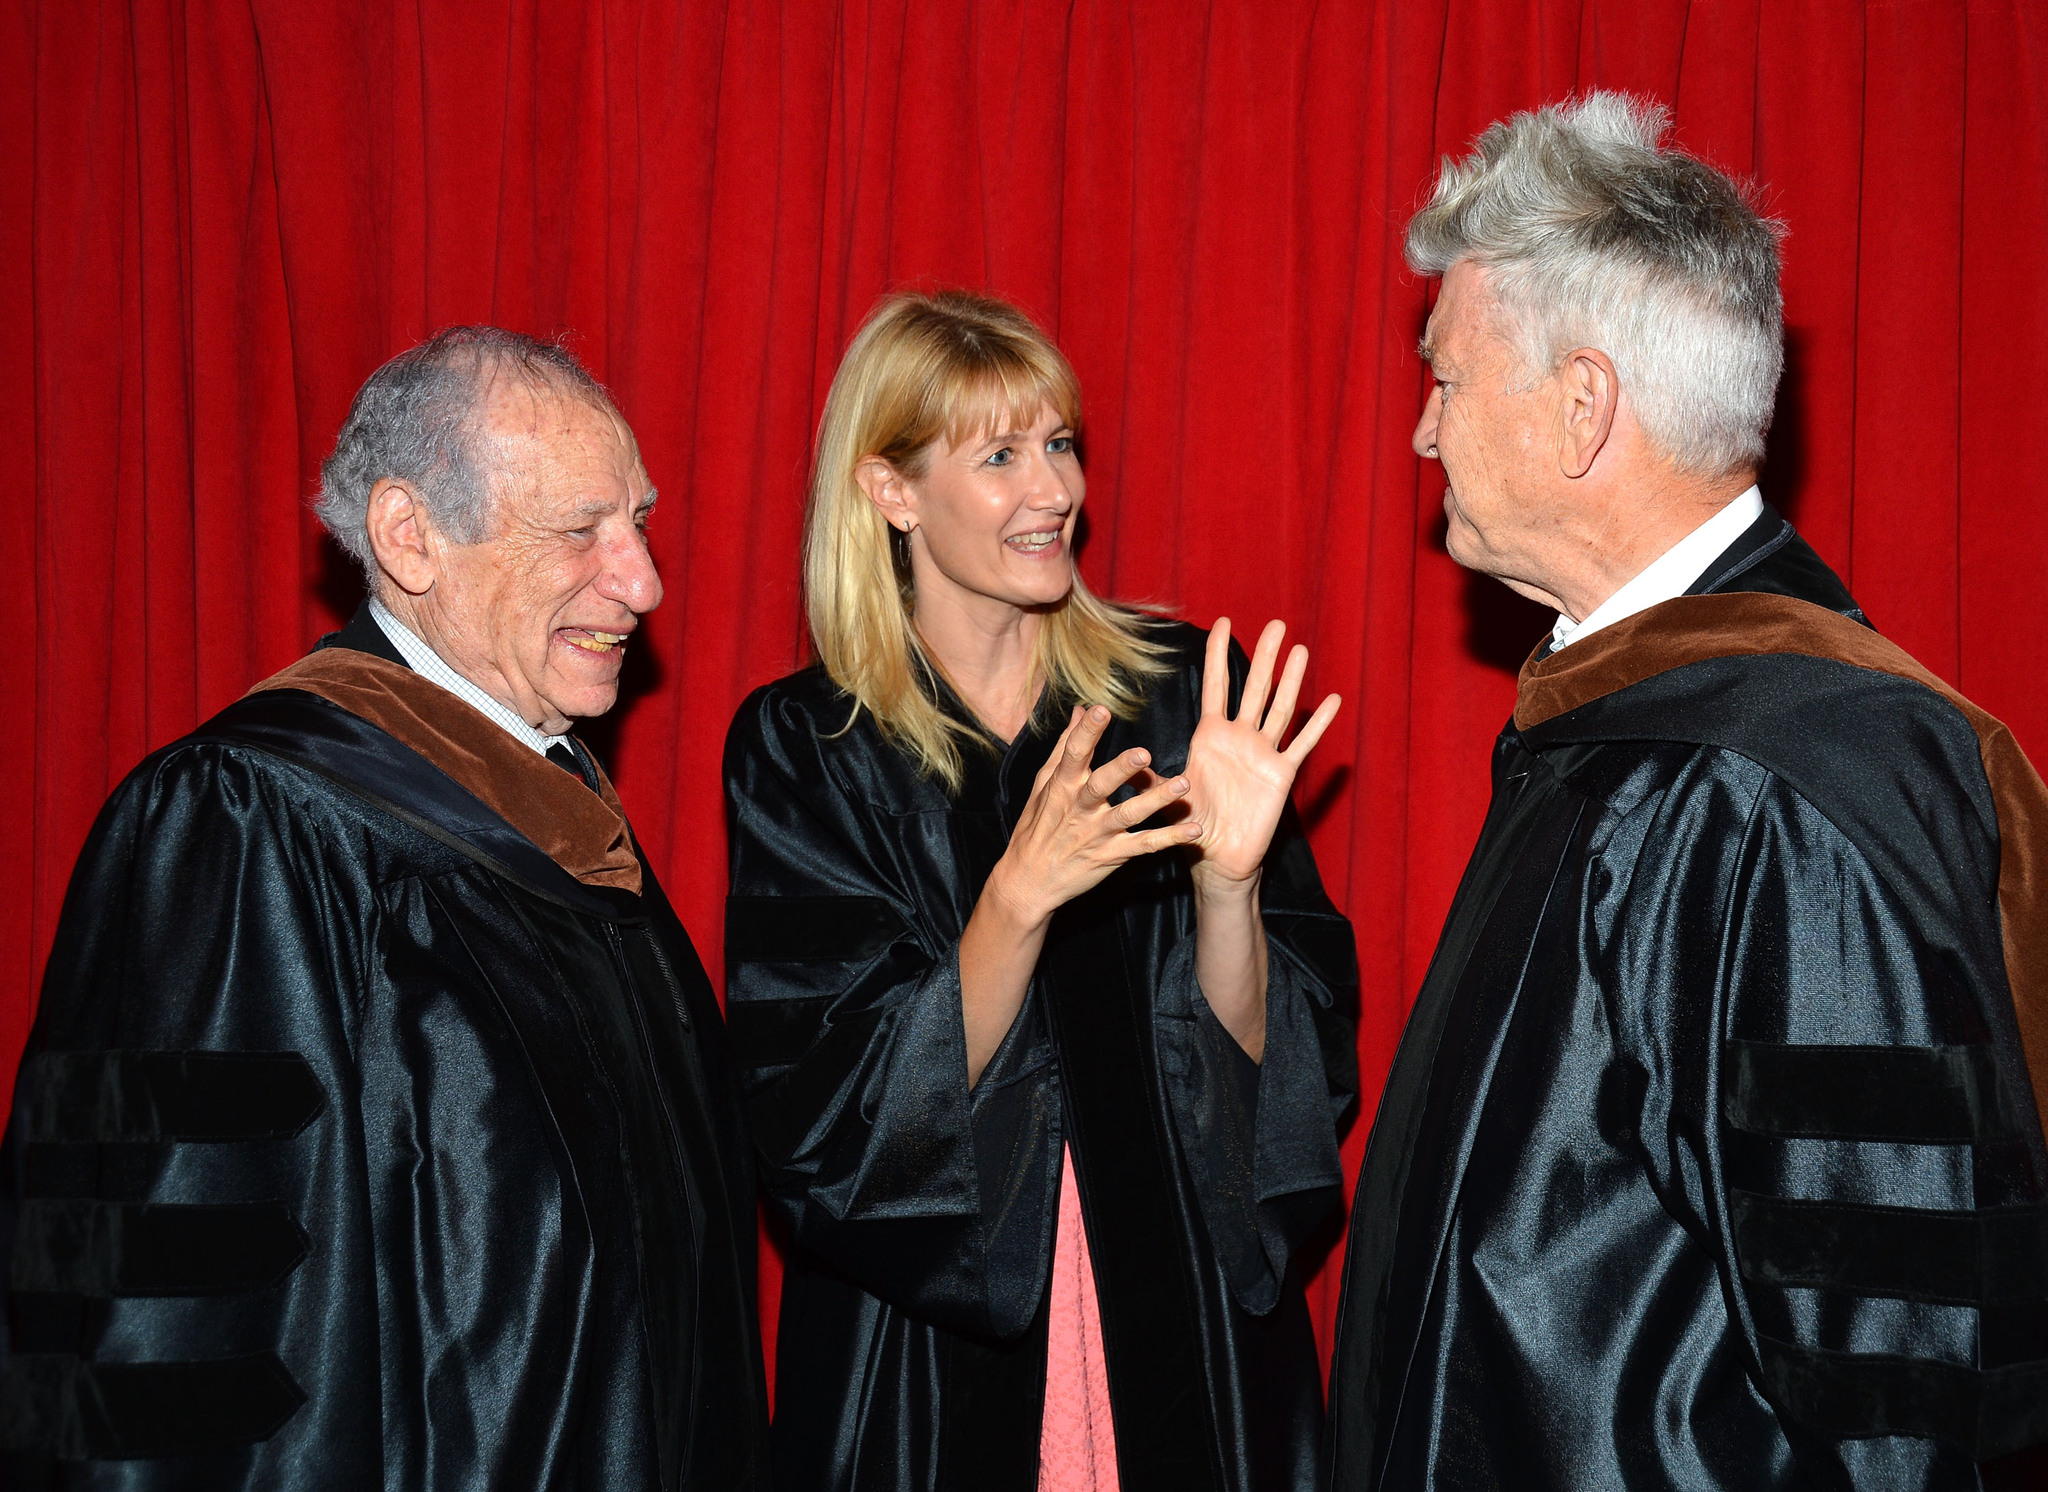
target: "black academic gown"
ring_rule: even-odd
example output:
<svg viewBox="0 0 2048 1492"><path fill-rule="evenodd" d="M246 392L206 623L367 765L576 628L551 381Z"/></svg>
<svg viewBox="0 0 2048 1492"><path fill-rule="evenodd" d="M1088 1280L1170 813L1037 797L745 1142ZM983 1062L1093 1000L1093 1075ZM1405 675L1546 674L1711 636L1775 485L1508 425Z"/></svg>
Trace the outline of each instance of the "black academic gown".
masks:
<svg viewBox="0 0 2048 1492"><path fill-rule="evenodd" d="M729 1489L765 1485L766 1417L754 1308L755 1180L715 1002L689 940L648 871L641 896L577 881L452 778L380 729L305 691L249 696L136 768L99 816L70 886L6 1133L0 1220L12 1268L1 1436L11 1449L6 1486L158 1489ZM337 640L402 664L366 612Z"/></svg>
<svg viewBox="0 0 2048 1492"><path fill-rule="evenodd" d="M1045 1310L1064 1141L1072 1149L1099 1298L1124 1491L1307 1487L1313 1480L1321 1394L1311 1330L1291 1251L1339 1197L1337 1124L1354 1095L1355 956L1348 924L1327 899L1291 812L1268 855L1261 903L1271 951L1266 1054L1255 1066L1215 1019L1194 982L1192 890L1183 858L1168 853L1133 862L1057 915L1022 1012L975 1088L968 1087L956 948L967 919L1065 719L1048 705L1006 751L969 749L965 788L953 799L897 749L815 668L759 690L737 712L725 756L733 867L727 929L729 1021L772 1196L790 1237L779 1333L775 1441L778 1483L804 1489L1034 1488L1047 1348ZM1174 665L1137 719L1108 727L1097 760L1143 745L1163 775L1180 770L1199 711L1203 635L1173 623Z"/></svg>
<svg viewBox="0 0 2048 1492"><path fill-rule="evenodd" d="M1929 687L1790 652L1704 661L1655 676L1524 731L1509 725L1493 752L1493 802L1389 1074L1355 1200L1331 1391L1332 1489L1703 1489L1976 1487L1976 1462L2048 1436L2048 1168L2007 990L1996 889L2000 853L1975 737L1960 713ZM1852 599L1788 524L1767 510L1695 590L1787 595L1860 620Z"/></svg>

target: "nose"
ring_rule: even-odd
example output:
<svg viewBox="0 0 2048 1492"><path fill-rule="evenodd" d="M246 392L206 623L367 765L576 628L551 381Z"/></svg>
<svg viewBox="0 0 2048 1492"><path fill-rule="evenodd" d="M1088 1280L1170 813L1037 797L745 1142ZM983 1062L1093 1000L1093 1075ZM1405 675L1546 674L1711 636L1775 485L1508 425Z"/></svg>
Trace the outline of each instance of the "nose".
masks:
<svg viewBox="0 0 2048 1492"><path fill-rule="evenodd" d="M608 547L605 565L597 586L601 594L624 605L637 615L651 611L660 604L664 590L652 559L645 535L637 527Z"/></svg>
<svg viewBox="0 0 2048 1492"><path fill-rule="evenodd" d="M1048 511L1063 517L1080 503L1085 488L1083 479L1077 470L1065 470L1041 450L1033 463L1033 479L1026 500L1030 506Z"/></svg>
<svg viewBox="0 0 2048 1492"><path fill-rule="evenodd" d="M1433 384L1411 439L1411 447L1419 457L1434 459L1438 454L1438 433L1442 409L1442 387Z"/></svg>

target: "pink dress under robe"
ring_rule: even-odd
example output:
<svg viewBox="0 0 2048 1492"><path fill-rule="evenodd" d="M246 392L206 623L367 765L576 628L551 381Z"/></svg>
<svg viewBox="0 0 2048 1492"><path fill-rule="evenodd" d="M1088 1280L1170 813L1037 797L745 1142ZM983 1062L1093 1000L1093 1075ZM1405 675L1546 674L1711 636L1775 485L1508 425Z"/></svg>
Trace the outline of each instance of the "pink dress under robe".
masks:
<svg viewBox="0 0 2048 1492"><path fill-rule="evenodd" d="M1115 1444L1098 1300L1070 1151L1064 1149L1050 1297L1046 1384L1040 1446L1039 1492L1116 1492L1118 1481Z"/></svg>

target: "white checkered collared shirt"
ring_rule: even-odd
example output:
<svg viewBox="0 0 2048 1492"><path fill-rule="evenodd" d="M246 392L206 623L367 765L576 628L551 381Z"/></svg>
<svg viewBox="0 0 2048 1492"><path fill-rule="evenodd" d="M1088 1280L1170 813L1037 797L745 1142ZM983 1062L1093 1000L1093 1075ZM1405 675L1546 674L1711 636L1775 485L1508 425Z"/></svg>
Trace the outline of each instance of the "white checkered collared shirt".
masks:
<svg viewBox="0 0 2048 1492"><path fill-rule="evenodd" d="M427 644L395 617L378 599L368 601L371 614L407 663L421 676L447 689L494 721L515 738L543 755L554 745L567 743L567 735L546 735L531 725L525 719L453 669Z"/></svg>

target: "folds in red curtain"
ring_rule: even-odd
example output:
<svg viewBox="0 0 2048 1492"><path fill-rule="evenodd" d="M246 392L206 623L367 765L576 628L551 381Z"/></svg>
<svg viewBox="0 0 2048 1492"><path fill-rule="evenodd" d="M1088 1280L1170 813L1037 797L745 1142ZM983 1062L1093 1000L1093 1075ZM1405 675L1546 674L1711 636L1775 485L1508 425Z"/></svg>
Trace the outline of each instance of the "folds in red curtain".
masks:
<svg viewBox="0 0 2048 1492"><path fill-rule="evenodd" d="M1760 182L1785 225L1791 365L1766 483L1894 637L2048 753L2048 618L2036 572L2048 545L2038 390L2048 385L2048 21L2018 0L1684 4L1682 0L1419 0L1415 3L711 0L326 0L11 0L0 19L0 416L16 480L0 519L13 566L0 685L26 733L0 788L0 1065L11 1071L72 860L104 795L128 768L297 655L351 606L356 586L305 507L354 386L383 358L440 325L472 319L565 334L618 395L665 496L654 539L669 591L604 739L633 819L714 971L725 873L717 756L737 699L799 659L796 547L809 434L840 347L877 295L893 285L971 285L1015 298L1051 326L1083 378L1090 499L1083 567L1099 590L1253 625L1280 614L1315 651L1313 687L1348 700L1300 792L1326 878L1357 924L1365 981L1360 1046L1369 1094L1383 1074L1484 805L1486 753L1541 615L1453 566L1440 549L1439 477L1409 452L1426 290L1400 267L1399 233L1438 159L1499 115L1593 86L1630 87L1673 105L1684 145ZM1310 1291L1327 1330L1337 1274L1326 1263Z"/></svg>

